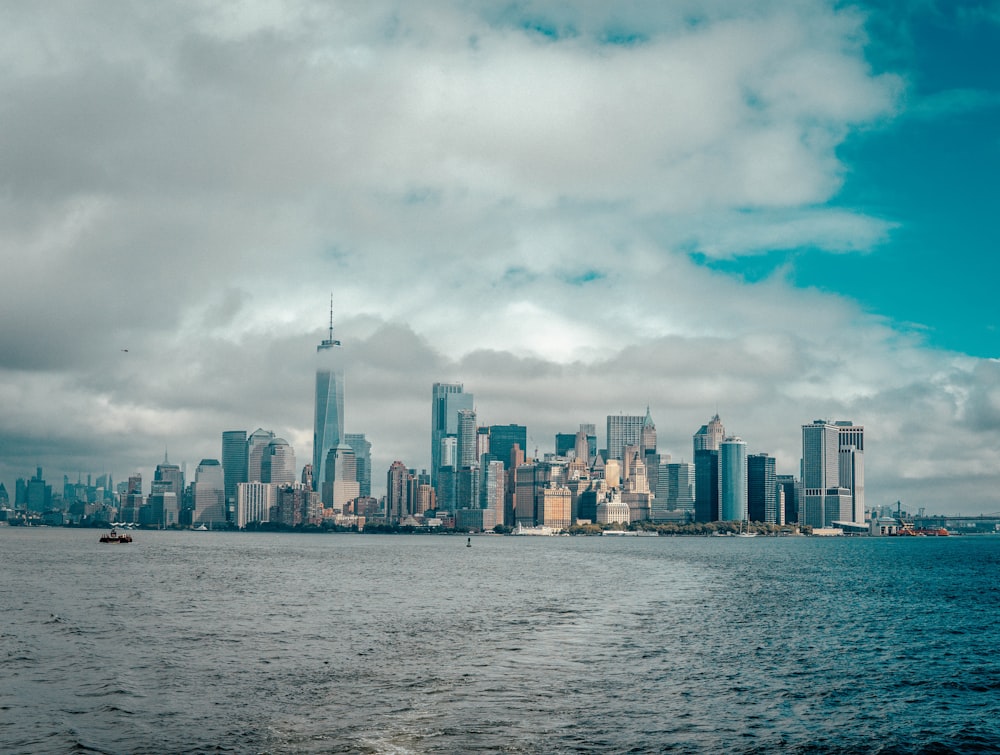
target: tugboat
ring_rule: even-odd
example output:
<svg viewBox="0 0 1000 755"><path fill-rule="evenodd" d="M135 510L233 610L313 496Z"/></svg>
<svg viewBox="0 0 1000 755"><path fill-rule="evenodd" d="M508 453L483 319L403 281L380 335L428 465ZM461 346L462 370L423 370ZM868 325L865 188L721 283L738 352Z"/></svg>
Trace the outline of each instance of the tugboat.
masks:
<svg viewBox="0 0 1000 755"><path fill-rule="evenodd" d="M109 533L101 536L100 539L100 543L132 543L132 536L126 532L120 533L115 529L113 528Z"/></svg>

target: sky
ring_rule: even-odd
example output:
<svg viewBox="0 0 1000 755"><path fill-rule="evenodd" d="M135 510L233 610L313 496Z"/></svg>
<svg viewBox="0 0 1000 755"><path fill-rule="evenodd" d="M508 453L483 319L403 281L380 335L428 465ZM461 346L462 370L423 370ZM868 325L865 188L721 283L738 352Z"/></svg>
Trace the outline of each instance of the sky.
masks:
<svg viewBox="0 0 1000 755"><path fill-rule="evenodd" d="M326 336L331 295L346 377L346 431L366 433L373 446L373 489L378 494L393 459L418 469L429 466L431 384L460 381L474 396L480 424L527 424L530 450L553 451L554 435L594 422L602 445L607 414L652 412L662 453L690 462L692 434L714 414L755 453L773 454L780 474L798 474L802 425L819 418L865 425L867 502L955 515L1000 512L1000 312L996 298L1000 156L1000 2L725 0L605 2L112 2L4 3L0 17L0 478L8 488L40 467L58 491L63 476L151 474L166 454L192 476L201 458L220 458L223 430L267 428L292 443L300 467L311 460L315 346Z"/></svg>

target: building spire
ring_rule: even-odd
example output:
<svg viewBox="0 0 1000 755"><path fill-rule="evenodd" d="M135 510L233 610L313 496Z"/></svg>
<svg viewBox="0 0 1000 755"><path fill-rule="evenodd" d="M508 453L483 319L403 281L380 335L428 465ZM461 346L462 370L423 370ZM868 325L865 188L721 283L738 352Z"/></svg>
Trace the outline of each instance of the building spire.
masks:
<svg viewBox="0 0 1000 755"><path fill-rule="evenodd" d="M331 292L330 307L330 314L328 338L322 341L320 345L317 347L317 351L322 351L333 347L334 346L340 346L341 344L339 340L334 339L333 334L334 329L333 324L333 295Z"/></svg>

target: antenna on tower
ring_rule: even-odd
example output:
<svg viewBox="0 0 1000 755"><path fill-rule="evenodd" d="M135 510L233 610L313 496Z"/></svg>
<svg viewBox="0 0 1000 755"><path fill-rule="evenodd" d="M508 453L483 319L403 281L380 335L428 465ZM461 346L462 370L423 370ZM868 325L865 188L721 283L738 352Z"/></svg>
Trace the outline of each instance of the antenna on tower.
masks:
<svg viewBox="0 0 1000 755"><path fill-rule="evenodd" d="M333 295L331 291L330 304L330 311L329 332L329 336L328 340L333 340Z"/></svg>
<svg viewBox="0 0 1000 755"><path fill-rule="evenodd" d="M333 334L333 295L331 292L330 305L330 316L328 338L322 341L320 345L317 347L317 351L321 351L336 346L340 346L341 344L339 340L334 339Z"/></svg>

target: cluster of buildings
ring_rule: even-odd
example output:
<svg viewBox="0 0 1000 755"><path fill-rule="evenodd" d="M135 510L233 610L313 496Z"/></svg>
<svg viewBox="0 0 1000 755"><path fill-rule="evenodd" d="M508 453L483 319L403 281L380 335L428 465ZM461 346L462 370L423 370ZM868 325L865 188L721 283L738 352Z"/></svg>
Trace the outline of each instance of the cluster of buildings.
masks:
<svg viewBox="0 0 1000 755"><path fill-rule="evenodd" d="M718 414L693 434L691 461L677 460L657 449L656 427L648 407L643 415L607 415L603 448L599 448L595 424L581 424L576 431L555 434L554 450L541 456L527 448L528 433L526 425L479 425L473 396L459 383L434 383L431 391L430 470L411 468L398 459L387 469L385 495L375 499L371 493L371 444L363 434L344 433L344 373L338 358L341 342L333 338L332 308L328 337L317 346L313 456L299 471L293 447L269 430L229 430L222 433L221 459L202 459L188 485L183 470L166 459L156 467L147 495L139 474L116 486L105 476L92 485L65 481L61 505L56 507L39 468L34 479L18 480L14 510L159 527L243 528L260 525L364 527L366 523L487 530L501 526L565 529L576 523L752 521L780 525L792 522L817 528L864 521L864 427L849 422L817 420L802 427L802 455L799 476L777 473L773 455L748 452L745 440L727 433ZM5 509L6 490L0 484L0 510Z"/></svg>
<svg viewBox="0 0 1000 755"><path fill-rule="evenodd" d="M851 422L818 420L802 427L803 449L800 476L777 474L774 457L766 453L749 454L745 440L727 433L718 414L693 434L691 461L676 461L658 450L656 428L648 407L645 414L606 416L605 447L598 449L595 424L581 424L576 432L556 433L554 453L528 455L526 425L478 425L472 396L460 384L437 383L432 387L431 472L417 472L396 460L388 472L384 515L390 522L420 524L423 517L454 517L456 527L487 530L496 525L565 529L576 523L597 523L749 521L776 524L796 523L816 528L830 528L840 523L864 523L864 428Z"/></svg>

